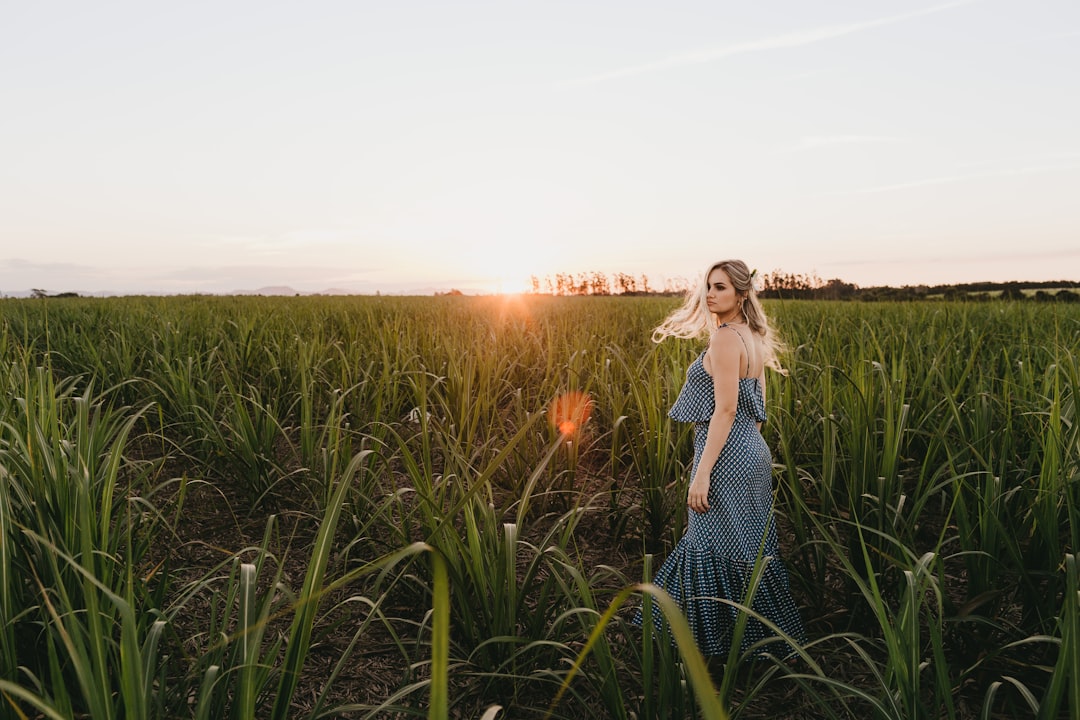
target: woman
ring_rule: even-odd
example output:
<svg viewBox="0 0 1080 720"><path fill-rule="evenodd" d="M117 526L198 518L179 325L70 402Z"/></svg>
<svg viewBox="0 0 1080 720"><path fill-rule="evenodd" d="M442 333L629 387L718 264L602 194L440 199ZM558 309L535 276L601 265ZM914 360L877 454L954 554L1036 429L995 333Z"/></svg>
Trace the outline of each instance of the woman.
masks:
<svg viewBox="0 0 1080 720"><path fill-rule="evenodd" d="M689 511L686 532L657 572L653 583L665 589L682 607L701 652L707 656L727 656L739 611L725 600L749 607L799 643L804 639L802 623L792 598L786 569L779 557L776 525L773 518L771 454L759 430L765 418L765 367L784 372L777 358L779 345L752 286L755 276L741 260L726 260L709 267L704 286L689 292L683 305L666 318L653 333L654 343L669 337L692 338L709 335L708 347L688 368L685 383L669 414L675 420L695 423L693 471L686 499ZM750 614L740 645L742 652L775 633ZM788 642L767 642L755 648L755 654L769 653L783 657L793 652ZM654 615L657 626L662 627L662 612ZM751 600L746 597L752 583L756 586ZM640 610L633 620L641 624Z"/></svg>

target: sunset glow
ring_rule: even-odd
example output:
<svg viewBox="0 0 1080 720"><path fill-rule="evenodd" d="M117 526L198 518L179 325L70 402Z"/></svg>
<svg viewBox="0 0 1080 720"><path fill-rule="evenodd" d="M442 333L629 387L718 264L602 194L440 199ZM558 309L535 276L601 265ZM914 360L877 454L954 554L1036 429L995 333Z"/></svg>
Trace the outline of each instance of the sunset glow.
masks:
<svg viewBox="0 0 1080 720"><path fill-rule="evenodd" d="M647 275L653 287L694 275L718 257L743 257L754 267L840 279L863 286L1080 278L1080 137L1080 3L1070 0L1027 3L996 0L909 0L737 3L685 0L676 3L442 3L272 3L258 12L237 4L113 2L104 5L64 1L21 4L0 23L0 68L0 92L11 111L0 116L0 293L230 293L271 289L276 293L489 294L527 291L530 276L593 272Z"/></svg>

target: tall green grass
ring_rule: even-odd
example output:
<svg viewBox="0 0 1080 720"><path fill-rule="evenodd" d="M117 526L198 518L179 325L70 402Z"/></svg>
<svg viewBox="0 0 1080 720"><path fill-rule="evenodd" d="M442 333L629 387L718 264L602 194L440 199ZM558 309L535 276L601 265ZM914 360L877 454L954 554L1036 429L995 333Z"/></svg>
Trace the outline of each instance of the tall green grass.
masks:
<svg viewBox="0 0 1080 720"><path fill-rule="evenodd" d="M665 298L191 298L3 300L0 318L0 715L62 717L640 717L873 717L878 718L1065 717L1079 704L1076 565L1080 476L1080 310L1063 305L992 303L865 304L773 302L766 306L789 345L786 376L769 376L767 439L774 452L782 549L811 639L793 665L697 657L665 595L649 585L648 557L662 558L682 532L690 431L665 416L699 344L649 342L650 330L675 303ZM584 426L562 435L547 416L556 397L587 391L594 411ZM677 645L627 623L630 606L671 615ZM368 683L354 671L377 659L383 672Z"/></svg>

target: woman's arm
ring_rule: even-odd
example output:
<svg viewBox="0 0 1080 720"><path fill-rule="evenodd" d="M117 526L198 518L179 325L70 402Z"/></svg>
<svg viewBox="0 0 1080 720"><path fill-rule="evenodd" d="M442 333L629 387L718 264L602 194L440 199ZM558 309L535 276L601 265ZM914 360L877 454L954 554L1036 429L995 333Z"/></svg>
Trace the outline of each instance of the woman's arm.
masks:
<svg viewBox="0 0 1080 720"><path fill-rule="evenodd" d="M697 512L707 512L711 471L726 443L732 427L737 409L742 346L734 332L721 330L714 333L703 361L704 368L713 377L714 393L714 410L709 422L706 442L688 491L688 507Z"/></svg>

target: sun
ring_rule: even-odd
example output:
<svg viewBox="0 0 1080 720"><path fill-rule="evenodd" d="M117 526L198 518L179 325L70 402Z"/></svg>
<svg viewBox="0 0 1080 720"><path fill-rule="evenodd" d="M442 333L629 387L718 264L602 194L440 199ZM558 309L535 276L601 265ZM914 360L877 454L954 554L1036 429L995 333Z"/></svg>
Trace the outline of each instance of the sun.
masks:
<svg viewBox="0 0 1080 720"><path fill-rule="evenodd" d="M494 294L507 295L515 295L527 293L532 291L532 287L530 278L507 275L494 278L490 284L490 292Z"/></svg>
<svg viewBox="0 0 1080 720"><path fill-rule="evenodd" d="M528 247L511 248L503 247L495 248L481 244L467 250L456 252L453 256L453 263L460 272L470 278L465 284L475 292L490 294L512 295L528 293L533 290L532 283L532 276L543 276L535 268L546 264L536 254L536 249Z"/></svg>
<svg viewBox="0 0 1080 720"><path fill-rule="evenodd" d="M521 261L510 263L499 263L497 258L491 258L479 267L474 267L474 285L478 291L490 294L509 295L524 294L532 291L532 282L530 274L522 269Z"/></svg>

